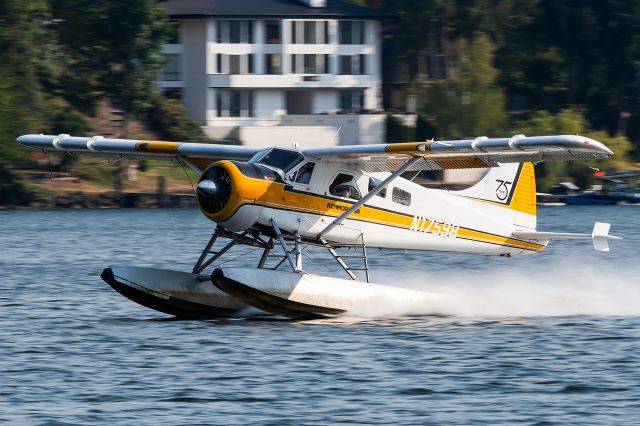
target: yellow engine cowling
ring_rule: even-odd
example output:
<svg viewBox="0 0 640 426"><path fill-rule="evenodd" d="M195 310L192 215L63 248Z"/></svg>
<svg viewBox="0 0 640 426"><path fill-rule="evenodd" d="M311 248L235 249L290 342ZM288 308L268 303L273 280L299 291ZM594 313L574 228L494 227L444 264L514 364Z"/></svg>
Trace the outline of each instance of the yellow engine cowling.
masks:
<svg viewBox="0 0 640 426"><path fill-rule="evenodd" d="M263 209L256 201L263 197L278 178L277 174L264 166L243 162L234 162L225 160L214 163L204 171L199 180L197 187L197 198L199 207L205 216L232 231L238 232L248 229L256 223Z"/></svg>

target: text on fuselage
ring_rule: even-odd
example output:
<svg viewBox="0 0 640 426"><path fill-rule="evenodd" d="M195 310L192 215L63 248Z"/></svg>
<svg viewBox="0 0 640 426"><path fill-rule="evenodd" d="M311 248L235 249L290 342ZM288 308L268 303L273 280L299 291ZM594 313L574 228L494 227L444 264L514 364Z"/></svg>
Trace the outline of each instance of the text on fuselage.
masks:
<svg viewBox="0 0 640 426"><path fill-rule="evenodd" d="M332 202L328 202L327 204L327 208L330 209L343 211L343 212L348 210L350 207L351 206L347 206L336 204ZM356 209L353 213L354 214L360 214L360 209Z"/></svg>
<svg viewBox="0 0 640 426"><path fill-rule="evenodd" d="M450 238L456 238L459 230L460 226L451 222L418 216L414 216L410 229L410 230L423 233L430 233L434 235Z"/></svg>

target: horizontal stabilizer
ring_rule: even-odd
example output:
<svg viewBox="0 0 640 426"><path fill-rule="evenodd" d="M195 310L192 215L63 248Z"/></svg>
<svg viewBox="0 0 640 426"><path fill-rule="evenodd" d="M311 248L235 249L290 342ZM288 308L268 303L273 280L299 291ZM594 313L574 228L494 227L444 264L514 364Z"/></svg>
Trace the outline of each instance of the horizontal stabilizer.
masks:
<svg viewBox="0 0 640 426"><path fill-rule="evenodd" d="M613 236L608 234L611 225L607 223L596 222L596 223L591 234L569 233L540 232L534 231L516 231L512 233L514 237L526 240L546 242L553 240L593 240L594 249L598 251L609 251L608 240L621 240L621 237Z"/></svg>

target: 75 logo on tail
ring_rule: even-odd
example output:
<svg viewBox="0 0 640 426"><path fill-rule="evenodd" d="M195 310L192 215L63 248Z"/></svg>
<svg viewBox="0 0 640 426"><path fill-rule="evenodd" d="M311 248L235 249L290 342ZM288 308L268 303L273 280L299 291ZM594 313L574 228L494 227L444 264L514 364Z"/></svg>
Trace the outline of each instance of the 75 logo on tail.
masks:
<svg viewBox="0 0 640 426"><path fill-rule="evenodd" d="M514 182L497 179L496 178L496 182L500 185L496 188L496 195L498 199L502 201L506 200L509 194L512 183Z"/></svg>

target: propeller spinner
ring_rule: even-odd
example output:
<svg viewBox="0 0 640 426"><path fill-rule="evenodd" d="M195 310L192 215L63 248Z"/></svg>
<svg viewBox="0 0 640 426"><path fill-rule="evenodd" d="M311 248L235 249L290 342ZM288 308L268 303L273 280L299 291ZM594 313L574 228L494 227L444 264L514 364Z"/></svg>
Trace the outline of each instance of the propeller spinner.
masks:
<svg viewBox="0 0 640 426"><path fill-rule="evenodd" d="M229 172L223 166L214 165L205 171L201 177L197 187L197 195L200 206L205 212L213 214L221 211L228 204L232 190L232 181Z"/></svg>

